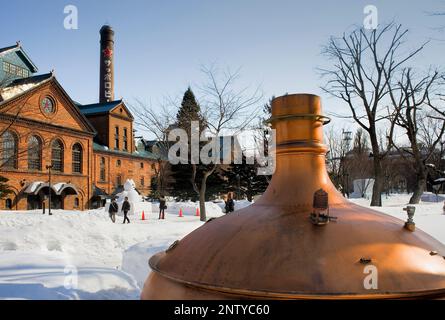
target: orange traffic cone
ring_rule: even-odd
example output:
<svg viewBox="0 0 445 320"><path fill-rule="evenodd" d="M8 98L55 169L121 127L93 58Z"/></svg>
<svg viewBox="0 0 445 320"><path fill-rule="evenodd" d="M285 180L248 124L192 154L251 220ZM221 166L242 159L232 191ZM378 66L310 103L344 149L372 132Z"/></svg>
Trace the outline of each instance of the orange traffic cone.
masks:
<svg viewBox="0 0 445 320"><path fill-rule="evenodd" d="M179 213L179 217L183 217L182 209L180 207Z"/></svg>
<svg viewBox="0 0 445 320"><path fill-rule="evenodd" d="M195 216L200 216L200 212L198 207L196 210L196 212Z"/></svg>
<svg viewBox="0 0 445 320"><path fill-rule="evenodd" d="M145 216L144 211L142 211L142 215L141 220L145 220Z"/></svg>

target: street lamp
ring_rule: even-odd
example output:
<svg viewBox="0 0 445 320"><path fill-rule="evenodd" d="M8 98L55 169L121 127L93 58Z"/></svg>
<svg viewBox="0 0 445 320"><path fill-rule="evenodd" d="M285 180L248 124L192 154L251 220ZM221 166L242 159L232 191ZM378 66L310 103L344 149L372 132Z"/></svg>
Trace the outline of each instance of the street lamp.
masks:
<svg viewBox="0 0 445 320"><path fill-rule="evenodd" d="M240 200L240 175L238 174L236 175L237 185L237 200Z"/></svg>
<svg viewBox="0 0 445 320"><path fill-rule="evenodd" d="M53 167L53 165L46 165L46 169L48 170L49 184L49 190L48 201L49 199L48 207L49 215L52 215L51 210L51 170Z"/></svg>

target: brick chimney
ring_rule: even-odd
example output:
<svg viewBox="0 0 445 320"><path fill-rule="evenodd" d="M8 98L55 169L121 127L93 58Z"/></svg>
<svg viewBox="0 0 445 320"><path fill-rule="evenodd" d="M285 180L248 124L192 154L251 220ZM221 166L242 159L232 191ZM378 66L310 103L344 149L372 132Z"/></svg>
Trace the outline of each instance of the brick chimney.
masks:
<svg viewBox="0 0 445 320"><path fill-rule="evenodd" d="M104 25L100 30L100 34L101 38L100 43L100 84L99 101L100 103L109 102L114 100L114 36L114 32L109 25Z"/></svg>

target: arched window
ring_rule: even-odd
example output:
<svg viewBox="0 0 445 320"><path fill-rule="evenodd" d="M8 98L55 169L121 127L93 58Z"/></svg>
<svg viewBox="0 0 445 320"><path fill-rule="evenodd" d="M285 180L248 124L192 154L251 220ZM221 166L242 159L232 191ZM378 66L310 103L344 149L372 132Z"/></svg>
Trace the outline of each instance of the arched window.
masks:
<svg viewBox="0 0 445 320"><path fill-rule="evenodd" d="M2 148L1 146L2 158L1 167L5 168L14 169L18 169L18 139L15 133L9 131L5 131L2 136Z"/></svg>
<svg viewBox="0 0 445 320"><path fill-rule="evenodd" d="M63 172L63 170L64 148L62 142L59 140L54 140L51 146L52 154L51 160L52 168L54 171Z"/></svg>
<svg viewBox="0 0 445 320"><path fill-rule="evenodd" d="M77 143L73 146L72 151L72 169L73 173L82 173L82 150L82 146L78 143Z"/></svg>
<svg viewBox="0 0 445 320"><path fill-rule="evenodd" d="M42 144L41 139L37 136L31 136L28 141L28 169L31 170L39 170L39 172L42 168L42 164L41 166L42 160Z"/></svg>
<svg viewBox="0 0 445 320"><path fill-rule="evenodd" d="M100 179L101 181L105 181L106 179L105 158L103 157L101 157L100 162Z"/></svg>

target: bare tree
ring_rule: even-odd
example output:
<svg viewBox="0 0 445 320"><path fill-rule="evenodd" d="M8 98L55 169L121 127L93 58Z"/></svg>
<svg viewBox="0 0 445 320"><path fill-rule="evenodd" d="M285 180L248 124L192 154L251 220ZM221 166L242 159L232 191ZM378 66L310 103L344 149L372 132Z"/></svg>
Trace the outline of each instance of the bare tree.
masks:
<svg viewBox="0 0 445 320"><path fill-rule="evenodd" d="M431 152L431 156L428 162L429 164L433 164L436 169L442 172L445 168L442 167L442 160L445 156L445 140L442 134L441 138L441 131L444 121L441 115L433 113L431 116L423 116L419 118L417 122L419 129L419 140L421 145L425 148L427 152ZM439 142L435 141L439 140Z"/></svg>
<svg viewBox="0 0 445 320"><path fill-rule="evenodd" d="M420 78L416 77L411 69L407 68L402 71L401 78L396 84L389 83L391 101L393 106L396 111L394 120L396 124L404 130L409 140L409 148L401 148L393 141L393 145L398 149L401 156L406 157L407 154L412 157L414 161L414 170L416 174L417 182L412 196L410 199L410 204L415 204L419 203L421 196L424 192L427 180L427 162L433 154L437 145L441 142L445 129L445 121L442 121L438 131L434 133L435 137L430 141L430 145L428 149L422 147L420 141L420 127L419 123L423 122L425 117L430 118L434 117L434 114L439 112L444 113L439 100L431 100L430 95L440 88L441 78L439 72L435 70Z"/></svg>
<svg viewBox="0 0 445 320"><path fill-rule="evenodd" d="M349 148L346 141L343 136L345 130L343 129L340 131L336 131L333 125L326 135L326 143L328 147L327 162L327 169L331 179L335 186L342 191L343 194L348 193L347 187L345 181L348 172L346 163L345 158Z"/></svg>
<svg viewBox="0 0 445 320"><path fill-rule="evenodd" d="M160 195L165 195L171 172L169 169L170 165L167 159L168 157L168 150L170 146L170 142L168 140L168 133L172 124L174 123L175 106L171 101L164 104L156 108L152 107L149 103L145 103L140 100L136 100L136 103L130 107L137 116L135 120L135 124L145 131L152 135L155 139L155 143L153 153L156 158L156 165L154 168L155 177L157 184L157 193Z"/></svg>
<svg viewBox="0 0 445 320"><path fill-rule="evenodd" d="M233 72L229 69L221 71L215 65L211 66L203 66L201 70L205 76L206 80L204 84L199 87L202 95L200 102L208 133L213 137L217 137L226 131L234 135L245 129L251 124L253 120L259 117L261 107L262 95L258 87L252 90L250 87L239 87L238 82L240 75L240 69ZM191 181L193 189L199 196L200 208L200 221L206 221L205 197L207 180L218 168L220 159L215 159L214 163L205 167L202 171L200 179L197 179L198 166L192 163L192 172Z"/></svg>
<svg viewBox="0 0 445 320"><path fill-rule="evenodd" d="M322 52L334 63L331 68L321 69L322 75L327 78L327 82L322 89L326 92L344 101L350 109L351 115L346 117L351 118L369 134L373 157L374 185L371 206L382 206L381 195L384 185L384 171L382 167L382 161L392 144L388 144L388 150L382 150L378 138L378 124L387 121L388 125L387 137L392 137L394 130L394 122L390 121L393 110L387 108L388 104L387 98L390 91L388 84L392 78L403 66L407 62L423 49L424 45L405 53L403 46L408 30L403 30L401 25L391 23L371 31L360 28L347 35L345 34L340 38L332 37Z"/></svg>

